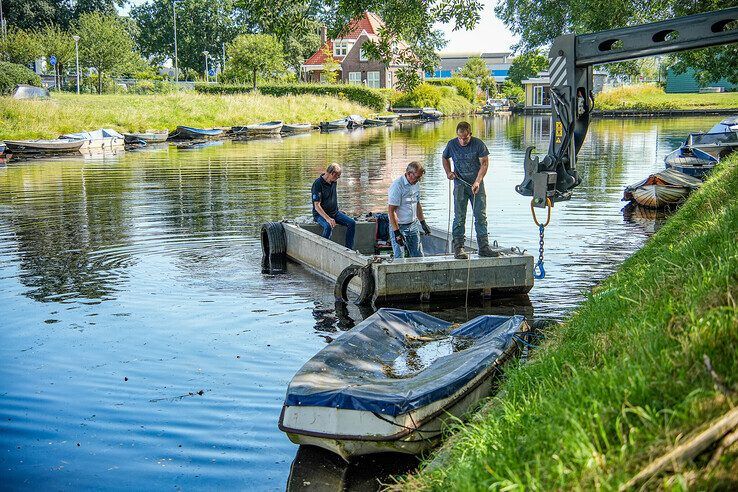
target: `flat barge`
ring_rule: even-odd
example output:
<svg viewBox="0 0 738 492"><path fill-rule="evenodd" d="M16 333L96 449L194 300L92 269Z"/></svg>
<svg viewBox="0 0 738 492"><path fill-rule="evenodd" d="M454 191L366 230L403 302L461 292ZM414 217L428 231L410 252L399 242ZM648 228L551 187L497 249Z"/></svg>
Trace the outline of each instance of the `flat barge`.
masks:
<svg viewBox="0 0 738 492"><path fill-rule="evenodd" d="M511 297L529 292L534 283L534 257L515 248L492 247L500 255L496 257L479 257L469 239L465 246L471 257L467 260L453 259L451 240L445 232L431 227L432 234L420 236L425 257L393 259L391 249L377 239L377 225L375 221L360 220L356 223L354 251L344 247L346 227L337 225L330 240L320 236L321 227L315 223L286 221L265 223L261 230L261 241L264 254L264 265L274 271L286 259L296 262L335 282L335 297L361 304L373 303L379 305L397 301L425 301L453 297L481 295L497 298Z"/></svg>

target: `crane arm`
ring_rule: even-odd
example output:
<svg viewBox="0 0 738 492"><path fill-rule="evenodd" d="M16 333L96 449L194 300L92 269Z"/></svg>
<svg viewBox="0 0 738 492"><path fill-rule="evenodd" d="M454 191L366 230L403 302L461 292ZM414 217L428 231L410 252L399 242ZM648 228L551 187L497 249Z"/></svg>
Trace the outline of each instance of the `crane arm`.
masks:
<svg viewBox="0 0 738 492"><path fill-rule="evenodd" d="M533 197L533 206L544 207L549 199L553 202L569 199L573 190L581 181L576 168L576 158L586 136L591 112L594 107L593 80L592 66L601 64L738 42L738 7L657 22L583 35L566 34L555 38L549 52L549 69L551 108L551 132L548 154L541 160L532 154L534 147L529 147L526 151L524 164L525 178L515 189L520 194Z"/></svg>

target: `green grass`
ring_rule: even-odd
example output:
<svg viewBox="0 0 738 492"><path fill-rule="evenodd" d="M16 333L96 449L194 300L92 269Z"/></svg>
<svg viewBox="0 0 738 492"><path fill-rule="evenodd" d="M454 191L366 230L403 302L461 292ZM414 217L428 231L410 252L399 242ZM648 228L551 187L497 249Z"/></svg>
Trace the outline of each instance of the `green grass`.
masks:
<svg viewBox="0 0 738 492"><path fill-rule="evenodd" d="M201 127L226 127L273 120L315 123L340 118L350 114L360 114L367 116L375 110L335 97L305 95L276 97L252 94L222 96L180 92L166 95L95 95L53 94L52 99L43 101L16 100L9 98L0 98L0 139L53 138L65 133L105 128L112 128L122 132L152 129L173 129L178 125Z"/></svg>
<svg viewBox="0 0 738 492"><path fill-rule="evenodd" d="M634 86L624 86L598 94L595 100L595 108L599 110L691 110L714 109L738 109L738 92L696 94L692 93L682 94L665 93L661 88L651 85L636 85Z"/></svg>
<svg viewBox="0 0 738 492"><path fill-rule="evenodd" d="M710 178L645 246L622 265L615 274L596 289L566 323L549 330L546 341L529 362L511 369L498 394L470 424L458 428L441 466L429 466L401 482L400 488L443 490L615 490L655 458L671 450L738 403L738 395L731 402L716 390L702 363L703 353L710 357L717 373L724 377L729 388L738 382L738 219L738 155L721 163ZM705 455L683 469L653 478L647 488L711 490L738 488L738 446L733 446L713 472L705 471Z"/></svg>

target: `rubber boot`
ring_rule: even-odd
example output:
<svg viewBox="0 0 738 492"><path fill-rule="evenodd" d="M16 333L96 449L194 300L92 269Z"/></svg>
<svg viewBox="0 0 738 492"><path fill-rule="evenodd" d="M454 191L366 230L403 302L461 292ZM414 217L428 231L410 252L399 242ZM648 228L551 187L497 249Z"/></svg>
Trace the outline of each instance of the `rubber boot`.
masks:
<svg viewBox="0 0 738 492"><path fill-rule="evenodd" d="M499 252L492 249L489 245L488 236L483 236L478 238L479 252L479 257L498 257L500 256Z"/></svg>
<svg viewBox="0 0 738 492"><path fill-rule="evenodd" d="M468 254L464 251L463 247L464 241L464 237L459 239L454 239L452 244L453 244L454 255L455 259L467 259L469 258Z"/></svg>

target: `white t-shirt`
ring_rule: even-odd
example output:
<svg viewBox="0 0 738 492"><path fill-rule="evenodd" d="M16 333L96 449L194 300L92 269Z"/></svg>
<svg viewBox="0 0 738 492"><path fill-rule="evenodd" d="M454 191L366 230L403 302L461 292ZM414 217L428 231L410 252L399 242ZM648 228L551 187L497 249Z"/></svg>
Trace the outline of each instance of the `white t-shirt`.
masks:
<svg viewBox="0 0 738 492"><path fill-rule="evenodd" d="M399 224L408 224L414 222L417 218L417 207L420 197L420 187L418 183L411 185L404 175L403 175L395 180L391 185L388 192L388 205L393 205L398 207L396 212Z"/></svg>

